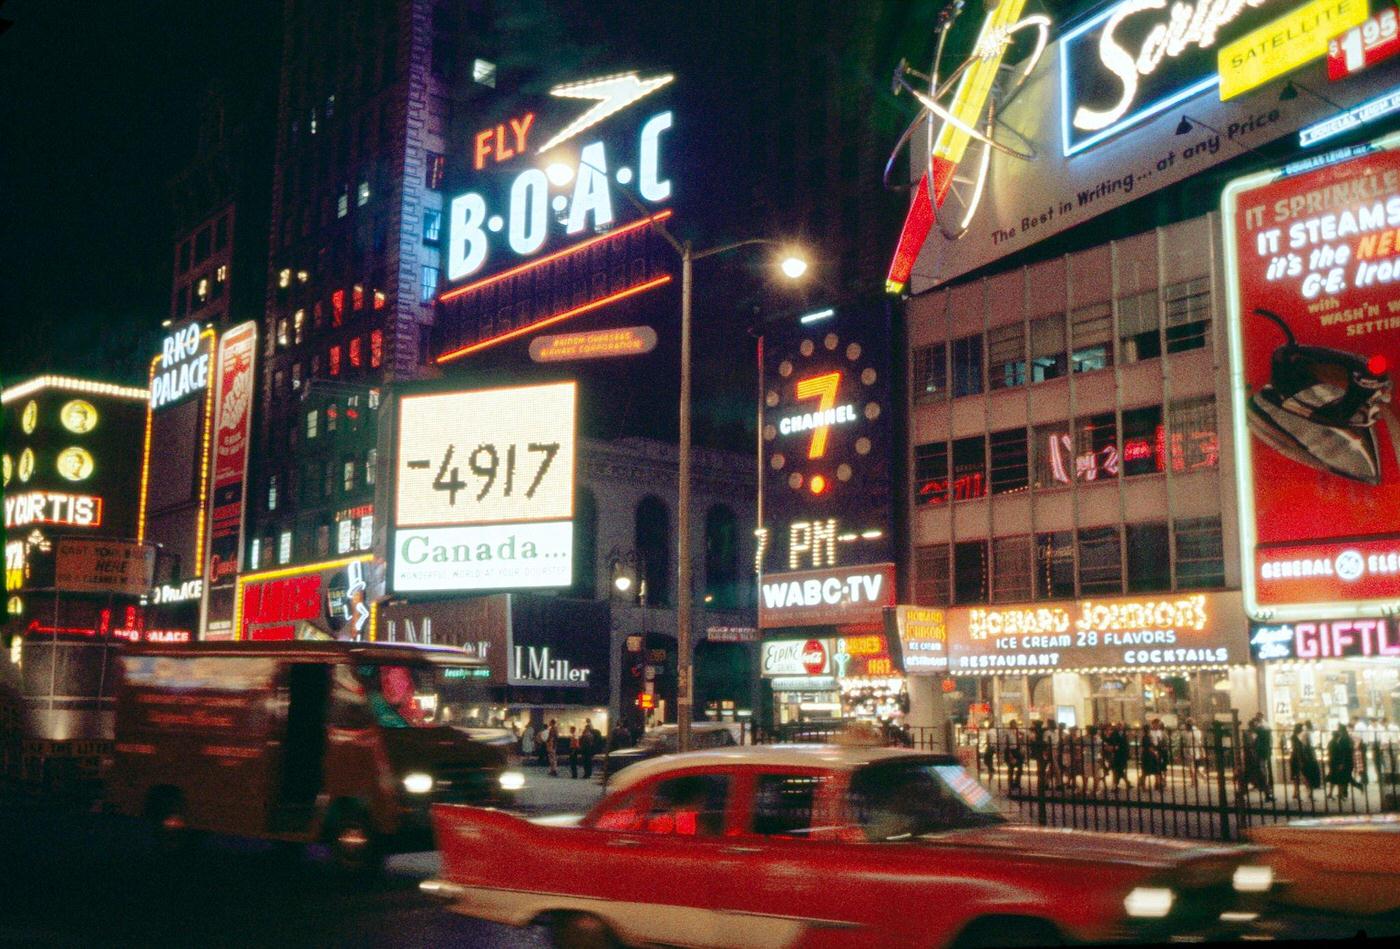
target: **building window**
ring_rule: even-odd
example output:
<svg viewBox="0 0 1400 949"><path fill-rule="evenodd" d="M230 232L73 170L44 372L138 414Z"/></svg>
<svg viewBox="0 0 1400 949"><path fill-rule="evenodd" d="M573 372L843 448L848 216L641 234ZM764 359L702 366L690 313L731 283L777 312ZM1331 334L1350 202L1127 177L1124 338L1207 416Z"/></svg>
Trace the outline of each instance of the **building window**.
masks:
<svg viewBox="0 0 1400 949"><path fill-rule="evenodd" d="M1113 329L1111 303L1101 303L1071 312L1070 317L1072 350L1070 359L1073 372L1088 372L1107 368L1113 365Z"/></svg>
<svg viewBox="0 0 1400 949"><path fill-rule="evenodd" d="M266 510L270 512L275 511L278 505L278 476L274 474L268 477L266 500Z"/></svg>
<svg viewBox="0 0 1400 949"><path fill-rule="evenodd" d="M1035 488L1051 488L1067 485L1072 482L1074 468L1072 443L1068 421L1035 426L1032 435L1032 448L1034 483Z"/></svg>
<svg viewBox="0 0 1400 949"><path fill-rule="evenodd" d="M1065 376L1068 368L1066 348L1065 318L1062 313L1030 322L1030 362L1031 382L1036 383Z"/></svg>
<svg viewBox="0 0 1400 949"><path fill-rule="evenodd" d="M953 441L951 449L952 473L952 481L951 492L954 500L968 500L985 496L987 492L986 465L986 436L978 435Z"/></svg>
<svg viewBox="0 0 1400 949"><path fill-rule="evenodd" d="M345 493L350 493L355 490L357 465L353 459L348 459L343 461L342 470L342 488Z"/></svg>
<svg viewBox="0 0 1400 949"><path fill-rule="evenodd" d="M1179 519L1175 522L1176 569L1177 588L1181 590L1220 588L1225 584L1223 543L1220 516Z"/></svg>
<svg viewBox="0 0 1400 949"><path fill-rule="evenodd" d="M215 250L221 250L227 246L229 237L229 219L227 214L221 216L216 225L214 245Z"/></svg>
<svg viewBox="0 0 1400 949"><path fill-rule="evenodd" d="M353 549L354 535L354 521L350 519L344 519L337 522L337 554L347 554Z"/></svg>
<svg viewBox="0 0 1400 949"><path fill-rule="evenodd" d="M321 475L321 493L323 498L328 498L332 496L334 492L335 480L335 466L334 462L330 460L326 460L322 468Z"/></svg>
<svg viewBox="0 0 1400 949"><path fill-rule="evenodd" d="M1027 487L1029 479L1029 464L1026 428L1018 428L994 433L989 438L991 493L1000 494L1023 490Z"/></svg>
<svg viewBox="0 0 1400 949"><path fill-rule="evenodd" d="M292 273L290 268L283 268L278 272L277 284L278 288L284 290L289 288L291 284Z"/></svg>
<svg viewBox="0 0 1400 949"><path fill-rule="evenodd" d="M352 288L352 306L354 311L360 311L364 310L365 300L364 286L361 284L355 284Z"/></svg>
<svg viewBox="0 0 1400 949"><path fill-rule="evenodd" d="M318 437L319 429L319 410L312 410L306 413L306 436L308 440L314 439Z"/></svg>
<svg viewBox="0 0 1400 949"><path fill-rule="evenodd" d="M1074 462L1075 479L1081 481L1093 481L1118 477L1120 466L1116 419L1114 413L1108 412L1081 417L1076 421L1075 430L1076 449Z"/></svg>
<svg viewBox="0 0 1400 949"><path fill-rule="evenodd" d="M1020 323L989 330L987 337L988 385L992 390L1025 385L1027 380L1027 368L1024 327Z"/></svg>
<svg viewBox="0 0 1400 949"><path fill-rule="evenodd" d="M279 398L285 396L286 374L284 370L278 370L274 372L273 381L273 394L274 398Z"/></svg>
<svg viewBox="0 0 1400 949"><path fill-rule="evenodd" d="M337 405L329 405L325 411L326 421L326 429L327 433L336 431L338 427L339 411Z"/></svg>
<svg viewBox="0 0 1400 949"><path fill-rule="evenodd" d="M253 538L250 543L249 557L250 569L257 570L261 565L260 561L261 549L261 538Z"/></svg>
<svg viewBox="0 0 1400 949"><path fill-rule="evenodd" d="M1168 353L1175 353L1206 347L1208 340L1211 311L1211 298L1209 278L1202 276L1167 286L1164 290L1166 321L1166 349Z"/></svg>
<svg viewBox="0 0 1400 949"><path fill-rule="evenodd" d="M1165 433L1162 422L1162 407L1161 405L1122 410L1122 435L1121 452L1123 474L1128 477L1165 471L1165 454L1166 446Z"/></svg>
<svg viewBox="0 0 1400 949"><path fill-rule="evenodd" d="M339 326L343 324L345 305L345 293L343 289L337 289L331 294L332 312L332 326Z"/></svg>
<svg viewBox="0 0 1400 949"><path fill-rule="evenodd" d="M1121 542L1118 526L1080 529L1078 533L1079 596L1118 594L1123 593Z"/></svg>
<svg viewBox="0 0 1400 949"><path fill-rule="evenodd" d="M1148 359L1159 358L1161 354L1157 293L1153 290L1118 301L1120 350L1122 361L1129 364Z"/></svg>
<svg viewBox="0 0 1400 949"><path fill-rule="evenodd" d="M370 335L370 362L371 368L377 368L381 366L383 359L383 332L380 330L373 330Z"/></svg>
<svg viewBox="0 0 1400 949"><path fill-rule="evenodd" d="M981 333L953 341L951 348L951 366L953 397L958 397L978 394L983 391L983 341Z"/></svg>
<svg viewBox="0 0 1400 949"><path fill-rule="evenodd" d="M206 302L210 295L211 286L208 277L201 277L196 281L195 288L195 295L200 305Z"/></svg>
<svg viewBox="0 0 1400 949"><path fill-rule="evenodd" d="M373 309L377 311L384 309L387 304L387 295L381 290L377 289L373 291Z"/></svg>
<svg viewBox="0 0 1400 949"><path fill-rule="evenodd" d="M211 236L210 228L206 226L199 231L195 237L194 254L194 262L196 265L204 261L210 256Z"/></svg>
<svg viewBox="0 0 1400 949"><path fill-rule="evenodd" d="M915 451L915 465L914 504L919 505L933 504L940 505L950 500L948 485L948 463L949 459L948 444L945 440L916 446Z"/></svg>
<svg viewBox="0 0 1400 949"><path fill-rule="evenodd" d="M337 198L336 211L337 218L344 218L348 213L349 201L348 186L342 185Z"/></svg>
<svg viewBox="0 0 1400 949"><path fill-rule="evenodd" d="M377 473L377 448L370 448L366 454L365 463L364 482L366 486L372 486L376 483Z"/></svg>
<svg viewBox="0 0 1400 949"><path fill-rule="evenodd" d="M305 309L298 309L293 316L293 322L292 326L294 343L298 345L303 344L306 318Z"/></svg>
<svg viewBox="0 0 1400 949"><path fill-rule="evenodd" d="M993 598L995 602L1009 603L1024 602L1032 599L1032 536L1019 536L998 538L993 541Z"/></svg>
<svg viewBox="0 0 1400 949"><path fill-rule="evenodd" d="M357 189L357 206L363 206L367 204L371 196L370 185L367 180L361 180Z"/></svg>
<svg viewBox="0 0 1400 949"><path fill-rule="evenodd" d="M356 337L349 341L348 348L348 355L350 366L357 368L362 368L363 364L363 353L362 338Z"/></svg>
<svg viewBox="0 0 1400 949"><path fill-rule="evenodd" d="M920 605L937 606L947 605L949 601L949 549L947 544L935 544L915 548L915 564L916 576L914 594L915 602Z"/></svg>
<svg viewBox="0 0 1400 949"><path fill-rule="evenodd" d="M279 536L278 541L278 564L285 565L291 560L292 550L292 535L291 531L282 531Z"/></svg>
<svg viewBox="0 0 1400 949"><path fill-rule="evenodd" d="M445 172L445 155L429 150L426 154L425 171L425 186L432 191L441 189Z"/></svg>
<svg viewBox="0 0 1400 949"><path fill-rule="evenodd" d="M180 247L178 262L178 269L181 274L189 272L191 264L191 254L192 246L190 241L186 240Z"/></svg>
<svg viewBox="0 0 1400 949"><path fill-rule="evenodd" d="M478 58L473 60L472 71L474 82L492 88L496 88L496 65L490 61Z"/></svg>
<svg viewBox="0 0 1400 949"><path fill-rule="evenodd" d="M421 269L422 282L420 288L420 303L431 303L436 295L440 271L438 267L424 264Z"/></svg>
<svg viewBox="0 0 1400 949"><path fill-rule="evenodd" d="M1216 419L1215 402L1212 395L1173 402L1170 407L1169 418L1172 471L1179 472L1216 468L1219 461L1219 445Z"/></svg>
<svg viewBox="0 0 1400 949"><path fill-rule="evenodd" d="M986 602L989 590L988 547L986 540L957 542L954 546L953 555L954 604L981 603Z"/></svg>
<svg viewBox="0 0 1400 949"><path fill-rule="evenodd" d="M947 388L947 346L943 343L915 348L913 355L913 384L915 401L925 401L935 398L944 398Z"/></svg>
<svg viewBox="0 0 1400 949"><path fill-rule="evenodd" d="M1171 590L1170 549L1167 523L1130 524L1126 526L1127 590L1131 593L1147 593Z"/></svg>
<svg viewBox="0 0 1400 949"><path fill-rule="evenodd" d="M300 391L303 380L303 365L300 361L292 365L291 376L291 387L293 391Z"/></svg>
<svg viewBox="0 0 1400 949"><path fill-rule="evenodd" d="M373 514L368 514L362 516L359 520L359 528L358 549L369 549L372 545L373 523Z"/></svg>
<svg viewBox="0 0 1400 949"><path fill-rule="evenodd" d="M322 557L328 556L330 551L330 529L329 525L324 523L317 526L316 539L316 557Z"/></svg>
<svg viewBox="0 0 1400 949"><path fill-rule="evenodd" d="M435 244L440 241L440 236L442 216L440 210L426 209L423 213L423 242Z"/></svg>
<svg viewBox="0 0 1400 949"><path fill-rule="evenodd" d="M1036 596L1040 599L1058 599L1073 598L1075 593L1073 534L1069 530L1037 534L1036 539Z"/></svg>
<svg viewBox="0 0 1400 949"><path fill-rule="evenodd" d="M342 348L339 344L330 348L328 352L328 368L332 376L338 376L341 372L341 366Z"/></svg>

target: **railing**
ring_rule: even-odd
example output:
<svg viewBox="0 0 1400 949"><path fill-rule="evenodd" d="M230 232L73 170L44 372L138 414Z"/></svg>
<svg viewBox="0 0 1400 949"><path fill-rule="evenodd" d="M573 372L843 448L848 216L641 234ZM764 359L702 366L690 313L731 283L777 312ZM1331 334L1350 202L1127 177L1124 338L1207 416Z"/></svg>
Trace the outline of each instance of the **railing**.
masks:
<svg viewBox="0 0 1400 949"><path fill-rule="evenodd" d="M954 736L955 754L984 784L1000 793L1023 818L1038 825L1228 840L1239 838L1248 827L1306 817L1367 814L1400 810L1400 740L1381 730L1363 730L1353 737L1315 735L1303 740L1214 721L1202 729L1122 729L958 728ZM753 742L832 741L843 731L843 723L822 723L753 730ZM942 729L882 726L875 734L887 744L930 750L945 748Z"/></svg>

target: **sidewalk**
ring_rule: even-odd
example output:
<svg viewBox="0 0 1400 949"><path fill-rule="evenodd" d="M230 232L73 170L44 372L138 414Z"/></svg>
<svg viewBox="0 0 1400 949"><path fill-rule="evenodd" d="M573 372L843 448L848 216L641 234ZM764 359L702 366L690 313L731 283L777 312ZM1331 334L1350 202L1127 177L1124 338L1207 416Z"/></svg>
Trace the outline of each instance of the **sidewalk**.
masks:
<svg viewBox="0 0 1400 949"><path fill-rule="evenodd" d="M601 769L596 770L592 779L583 779L581 771L578 779L570 779L567 767L560 767L560 777L550 777L547 769L531 764L516 767L525 775L525 785L517 794L517 810L534 815L561 814L584 814L602 797L602 788L597 779Z"/></svg>

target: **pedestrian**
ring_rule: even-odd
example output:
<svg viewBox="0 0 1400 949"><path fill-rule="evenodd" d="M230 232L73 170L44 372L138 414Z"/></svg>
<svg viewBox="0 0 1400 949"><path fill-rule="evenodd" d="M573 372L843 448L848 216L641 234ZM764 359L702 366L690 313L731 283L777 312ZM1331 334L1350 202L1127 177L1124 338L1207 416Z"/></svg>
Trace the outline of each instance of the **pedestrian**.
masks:
<svg viewBox="0 0 1400 949"><path fill-rule="evenodd" d="M558 762L559 742L560 738L556 719L550 719L548 726L544 743L547 755L550 776L558 777Z"/></svg>
<svg viewBox="0 0 1400 949"><path fill-rule="evenodd" d="M1163 767L1162 752L1150 724L1143 723L1139 735L1140 769L1138 784L1139 790L1148 785L1158 790L1162 789L1162 773Z"/></svg>
<svg viewBox="0 0 1400 949"><path fill-rule="evenodd" d="M531 724L527 722L522 732L520 739L520 752L522 757L522 761L527 761L534 756L535 750L535 730Z"/></svg>
<svg viewBox="0 0 1400 949"><path fill-rule="evenodd" d="M1071 726L1062 746L1062 764L1070 791L1087 792L1088 786L1086 774L1085 739L1077 726Z"/></svg>
<svg viewBox="0 0 1400 949"><path fill-rule="evenodd" d="M1246 770L1246 791L1250 782L1259 790L1267 802L1273 802L1271 758L1272 754L1272 733L1267 724L1262 713L1257 713L1251 720L1245 736Z"/></svg>
<svg viewBox="0 0 1400 949"><path fill-rule="evenodd" d="M1113 790L1116 795L1122 784L1128 781L1127 776L1127 770L1129 759L1129 744L1125 725L1120 722L1112 725L1105 739L1105 750L1113 777Z"/></svg>
<svg viewBox="0 0 1400 949"><path fill-rule="evenodd" d="M1086 731L1086 774L1091 782L1089 792L1096 794L1105 788L1108 771L1108 763L1105 755L1102 728L1098 725L1089 725Z"/></svg>
<svg viewBox="0 0 1400 949"><path fill-rule="evenodd" d="M989 778L994 778L996 774L996 749L998 742L998 736L992 722L989 718L985 722L980 740L981 744L981 759L986 773Z"/></svg>
<svg viewBox="0 0 1400 949"><path fill-rule="evenodd" d="M1290 755L1290 768L1292 772L1295 800L1301 801L1301 786L1306 785L1309 792L1308 796L1311 803L1316 790L1321 787L1321 773L1319 764L1309 731L1302 722L1294 725Z"/></svg>
<svg viewBox="0 0 1400 949"><path fill-rule="evenodd" d="M1019 724L1016 719L1012 719L1008 728L1003 731L1003 739L1002 756L1007 766L1008 776L1008 791L1020 791L1025 758L1025 749Z"/></svg>
<svg viewBox="0 0 1400 949"><path fill-rule="evenodd" d="M576 726L570 726L567 738L567 757L572 779L578 778L581 751L580 740Z"/></svg>
<svg viewBox="0 0 1400 949"><path fill-rule="evenodd" d="M1357 778L1357 787L1365 792L1369 783L1367 763L1367 733L1369 729L1363 721L1357 721L1354 725L1354 736L1355 774Z"/></svg>
<svg viewBox="0 0 1400 949"><path fill-rule="evenodd" d="M1349 794L1349 790L1353 785L1360 787L1354 778L1354 743L1345 724L1339 724L1328 744L1328 784L1333 787L1328 793L1329 797L1335 796L1339 801Z"/></svg>
<svg viewBox="0 0 1400 949"><path fill-rule="evenodd" d="M594 765L594 756L598 751L601 744L601 735L592 725L590 719L585 719L584 728L580 738L580 752L582 756L583 772L584 779L591 779Z"/></svg>
<svg viewBox="0 0 1400 949"><path fill-rule="evenodd" d="M1172 743L1163 723L1160 718L1152 718L1150 725L1150 729L1153 741L1153 745L1157 753L1159 767L1157 785L1161 791L1164 779L1171 762Z"/></svg>

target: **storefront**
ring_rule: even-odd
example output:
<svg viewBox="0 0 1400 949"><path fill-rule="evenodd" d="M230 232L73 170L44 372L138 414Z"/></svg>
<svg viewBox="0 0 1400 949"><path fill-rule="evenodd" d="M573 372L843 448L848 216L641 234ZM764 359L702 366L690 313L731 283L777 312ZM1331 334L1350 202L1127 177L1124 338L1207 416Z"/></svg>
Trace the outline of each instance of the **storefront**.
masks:
<svg viewBox="0 0 1400 949"><path fill-rule="evenodd" d="M1267 714L1274 729L1289 728L1300 722L1312 722L1315 728L1330 734L1339 724L1387 725L1400 721L1400 623L1393 618L1251 624L1250 649L1263 670Z"/></svg>
<svg viewBox="0 0 1400 949"><path fill-rule="evenodd" d="M955 608L947 611L949 670L964 697L955 713L965 721L975 710L1001 724L1042 720L1077 725L1112 722L1141 723L1158 717L1169 726L1190 717L1201 721L1233 709L1246 719L1258 708L1256 676L1249 662L1247 623L1237 591L1110 599L1065 601L1023 606Z"/></svg>

